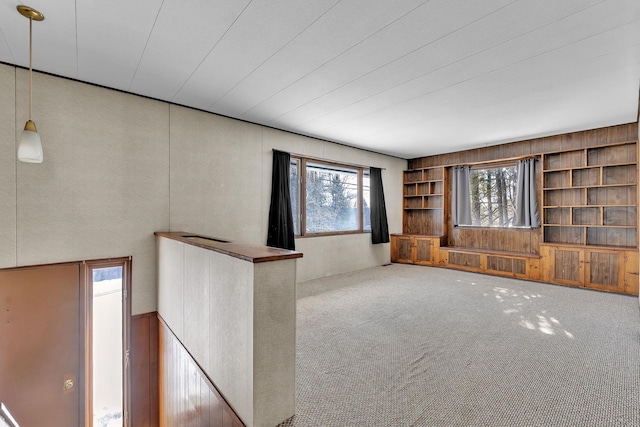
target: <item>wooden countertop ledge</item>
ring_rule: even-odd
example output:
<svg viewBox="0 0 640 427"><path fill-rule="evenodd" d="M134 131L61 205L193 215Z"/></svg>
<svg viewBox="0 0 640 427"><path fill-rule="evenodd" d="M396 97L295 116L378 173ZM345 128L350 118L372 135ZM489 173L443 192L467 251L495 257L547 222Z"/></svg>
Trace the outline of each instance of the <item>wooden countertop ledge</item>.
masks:
<svg viewBox="0 0 640 427"><path fill-rule="evenodd" d="M221 253L253 263L257 263L299 258L304 255L300 252L264 246L243 243L231 242L221 239L194 233L182 232L154 232L155 235L217 252Z"/></svg>

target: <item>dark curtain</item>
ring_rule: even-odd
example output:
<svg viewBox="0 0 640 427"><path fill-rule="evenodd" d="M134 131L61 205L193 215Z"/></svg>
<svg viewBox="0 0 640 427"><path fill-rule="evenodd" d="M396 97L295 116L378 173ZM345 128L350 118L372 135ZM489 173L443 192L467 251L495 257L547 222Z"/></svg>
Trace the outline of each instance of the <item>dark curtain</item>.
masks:
<svg viewBox="0 0 640 427"><path fill-rule="evenodd" d="M268 230L267 246L295 250L294 229L290 192L290 153L273 150L272 188Z"/></svg>
<svg viewBox="0 0 640 427"><path fill-rule="evenodd" d="M372 237L372 244L386 243L389 242L389 235L387 218L382 179L380 168L370 167L370 218Z"/></svg>
<svg viewBox="0 0 640 427"><path fill-rule="evenodd" d="M541 227L540 219L537 201L536 181L535 172L535 157L518 161L517 168L517 183L515 207L515 217L513 223L516 226L525 226L534 228Z"/></svg>
<svg viewBox="0 0 640 427"><path fill-rule="evenodd" d="M457 166L453 168L452 197L452 217L454 226L463 225L470 225L472 224L470 203L471 205L470 188L470 166Z"/></svg>

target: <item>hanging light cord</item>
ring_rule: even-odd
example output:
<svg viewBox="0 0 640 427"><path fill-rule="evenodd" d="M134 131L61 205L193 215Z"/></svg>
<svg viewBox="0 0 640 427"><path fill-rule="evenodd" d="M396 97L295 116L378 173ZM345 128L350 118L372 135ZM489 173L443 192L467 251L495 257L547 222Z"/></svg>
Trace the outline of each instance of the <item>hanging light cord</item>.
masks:
<svg viewBox="0 0 640 427"><path fill-rule="evenodd" d="M29 20L30 24L29 51L29 120L33 119L32 118L32 37L32 24L33 20L30 16Z"/></svg>

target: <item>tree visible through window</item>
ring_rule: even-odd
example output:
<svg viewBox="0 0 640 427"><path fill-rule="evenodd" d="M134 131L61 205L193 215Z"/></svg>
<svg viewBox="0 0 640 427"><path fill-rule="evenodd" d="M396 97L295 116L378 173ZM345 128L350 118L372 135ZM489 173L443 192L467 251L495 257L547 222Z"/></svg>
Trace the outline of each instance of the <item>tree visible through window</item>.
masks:
<svg viewBox="0 0 640 427"><path fill-rule="evenodd" d="M472 225L487 227L512 227L515 213L515 202L517 179L517 170L515 166L486 169L470 170L471 213L472 219Z"/></svg>
<svg viewBox="0 0 640 427"><path fill-rule="evenodd" d="M300 158L292 158L290 170L290 184L292 208L294 219L294 230L296 235L370 231L369 210L369 171L362 168L321 163Z"/></svg>

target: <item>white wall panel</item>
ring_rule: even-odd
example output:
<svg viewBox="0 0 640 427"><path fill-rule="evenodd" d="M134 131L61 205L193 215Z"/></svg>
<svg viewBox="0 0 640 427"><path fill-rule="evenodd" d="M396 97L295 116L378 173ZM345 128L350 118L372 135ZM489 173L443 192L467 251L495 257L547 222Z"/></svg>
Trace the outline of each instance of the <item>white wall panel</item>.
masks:
<svg viewBox="0 0 640 427"><path fill-rule="evenodd" d="M15 68L0 64L0 112L0 268L7 267L12 267L16 265L16 143L16 137L22 129L25 123L19 125L16 120L15 107Z"/></svg>
<svg viewBox="0 0 640 427"><path fill-rule="evenodd" d="M133 256L132 307L134 314L156 310L155 242L153 232L168 228L168 104L37 73L34 77L33 116L42 139L45 161L39 165L17 163L17 237L18 241L17 264L23 265L127 256ZM19 69L17 75L17 111L27 111L27 71ZM26 118L18 114L19 123Z"/></svg>
<svg viewBox="0 0 640 427"><path fill-rule="evenodd" d="M43 141L45 162L38 165L17 163L15 159L15 138L27 118L28 79L27 70L1 65L0 70L0 176L2 184L0 188L0 267L7 267L128 256L133 256L133 314L157 310L155 230L191 231L231 240L259 244L265 244L271 189L272 148L319 158L384 167L385 194L391 232L401 231L401 180L406 161L214 115L47 75L34 73L34 118ZM371 247L368 234L298 240L305 257L298 261L298 278L303 280L381 264L388 260L386 245ZM344 245L359 256L357 262L336 255Z"/></svg>
<svg viewBox="0 0 640 427"><path fill-rule="evenodd" d="M184 292L183 292L185 277L185 245L178 241L162 238L157 238L157 259L165 261L158 264L158 312L168 326L180 341L184 343Z"/></svg>
<svg viewBox="0 0 640 427"><path fill-rule="evenodd" d="M172 231L188 231L234 241L249 243L264 244L261 238L261 217L260 202L262 194L261 127L222 117L177 106L171 106L171 203L170 226Z"/></svg>
<svg viewBox="0 0 640 427"><path fill-rule="evenodd" d="M402 171L407 168L406 160L378 154L367 151L267 128L265 128L263 147L263 184L264 188L263 211L263 238L266 243L266 238L271 189L272 157L272 149L276 149L322 159L383 168L383 183L390 233L402 233ZM390 251L389 244L372 245L370 233L359 234L296 239L296 250L304 253L304 257L297 260L297 280L302 281L380 265L390 262Z"/></svg>
<svg viewBox="0 0 640 427"><path fill-rule="evenodd" d="M209 332L210 316L209 311L210 251L192 245L184 245L184 262L183 309L183 328L184 344L194 358L200 365L205 372L209 372ZM159 239L163 241L169 239Z"/></svg>
<svg viewBox="0 0 640 427"><path fill-rule="evenodd" d="M216 252L210 251L210 312L209 339L210 343L224 343L210 350L209 373L211 380L223 391L225 398L232 404L235 411L247 425L253 425L253 364L254 358L253 339L253 290L254 264Z"/></svg>

